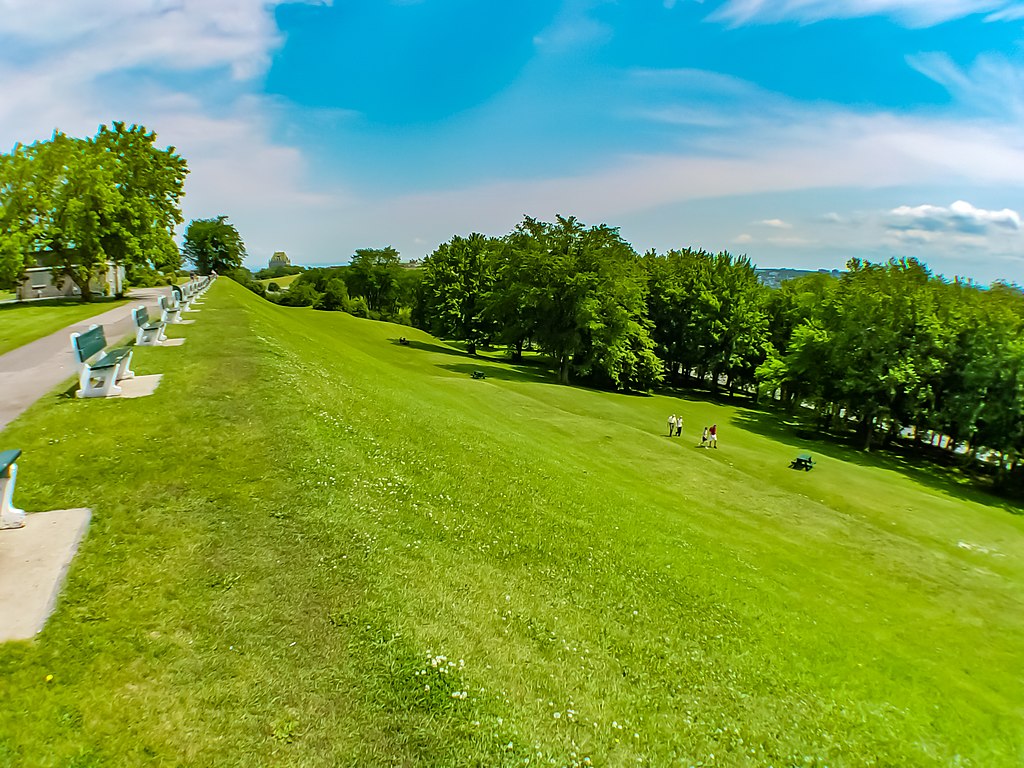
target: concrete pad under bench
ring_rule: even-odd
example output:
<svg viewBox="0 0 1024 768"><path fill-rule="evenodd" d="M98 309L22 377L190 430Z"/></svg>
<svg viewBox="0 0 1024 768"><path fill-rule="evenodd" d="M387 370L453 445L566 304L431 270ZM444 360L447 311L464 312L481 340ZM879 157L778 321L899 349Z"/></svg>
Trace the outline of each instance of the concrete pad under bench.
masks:
<svg viewBox="0 0 1024 768"><path fill-rule="evenodd" d="M185 343L186 339L184 338L167 338L161 342L160 346L167 347L181 346Z"/></svg>
<svg viewBox="0 0 1024 768"><path fill-rule="evenodd" d="M153 395L159 384L163 374L153 374L151 375L137 375L131 379L124 380L119 383L121 390L120 398L137 398Z"/></svg>
<svg viewBox="0 0 1024 768"><path fill-rule="evenodd" d="M4 573L6 586L0 593L0 642L31 639L40 632L54 608L68 568L86 531L91 515L91 509L77 508L27 514L24 527L0 532L0 573Z"/></svg>

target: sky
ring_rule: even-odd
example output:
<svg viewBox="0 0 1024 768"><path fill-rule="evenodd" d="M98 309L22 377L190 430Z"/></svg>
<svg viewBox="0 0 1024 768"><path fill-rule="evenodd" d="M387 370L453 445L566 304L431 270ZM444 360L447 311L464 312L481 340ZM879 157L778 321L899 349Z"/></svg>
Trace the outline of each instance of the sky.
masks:
<svg viewBox="0 0 1024 768"><path fill-rule="evenodd" d="M690 247L746 255L759 267L842 268L848 259L919 258L941 276L1024 283L1024 3L1013 0L452 0L0 0L0 152L51 136L54 129L85 137L113 119L145 125L186 158L191 168L182 209L186 220L224 215L240 230L253 267L264 266L277 249L301 265L346 263L356 248L395 246L405 259L422 258L456 234L504 235L527 215L550 221L557 213L615 227L639 251Z"/></svg>

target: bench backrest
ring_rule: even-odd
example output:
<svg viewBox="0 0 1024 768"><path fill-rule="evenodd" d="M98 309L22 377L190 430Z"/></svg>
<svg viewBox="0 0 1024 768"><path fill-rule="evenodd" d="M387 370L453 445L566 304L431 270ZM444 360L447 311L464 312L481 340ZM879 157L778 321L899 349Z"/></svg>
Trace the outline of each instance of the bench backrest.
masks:
<svg viewBox="0 0 1024 768"><path fill-rule="evenodd" d="M183 294L182 290L179 286L175 285L176 286L172 286L172 294L174 294L174 298L180 303L183 299Z"/></svg>
<svg viewBox="0 0 1024 768"><path fill-rule="evenodd" d="M87 331L73 338L73 343L78 362L83 363L97 353L103 350L106 346L106 340L102 325L94 325Z"/></svg>
<svg viewBox="0 0 1024 768"><path fill-rule="evenodd" d="M137 309L133 310L133 315L136 326L141 328L148 324L149 320L148 311L146 307L140 305Z"/></svg>
<svg viewBox="0 0 1024 768"><path fill-rule="evenodd" d="M10 468L20 456L22 452L20 449L13 449L0 452L0 477L10 477Z"/></svg>

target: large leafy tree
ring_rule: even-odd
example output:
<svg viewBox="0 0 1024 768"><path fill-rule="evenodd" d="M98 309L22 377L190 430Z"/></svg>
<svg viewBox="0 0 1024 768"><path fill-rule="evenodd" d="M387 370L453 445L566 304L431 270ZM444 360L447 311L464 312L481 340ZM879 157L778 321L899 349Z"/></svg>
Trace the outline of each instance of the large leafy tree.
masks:
<svg viewBox="0 0 1024 768"><path fill-rule="evenodd" d="M425 305L425 315L434 333L466 341L468 354L475 354L477 344L489 338L491 326L483 314L484 301L493 284L494 254L499 243L476 232L467 237L455 236L448 242L441 245L424 261L423 298Z"/></svg>
<svg viewBox="0 0 1024 768"><path fill-rule="evenodd" d="M664 256L649 254L645 257L650 283L649 306L658 353L668 360L673 371L696 372L702 381L710 372L713 387L721 376L726 376L730 386L753 384L755 369L764 359L768 341L768 317L766 309L766 289L759 284L756 273L748 259L724 253L714 254L686 249L671 251Z"/></svg>
<svg viewBox="0 0 1024 768"><path fill-rule="evenodd" d="M507 254L491 305L518 312L528 325L528 335L557 362L559 381L568 383L571 372L607 378L616 388L647 389L662 378L662 364L654 353L646 313L646 277L636 253L619 235L618 230L604 225L587 228L574 218L558 216L552 224L526 217L507 238ZM507 290L512 299L499 294Z"/></svg>
<svg viewBox="0 0 1024 768"><path fill-rule="evenodd" d="M156 135L142 127L115 123L88 139L75 138L58 131L49 140L18 146L0 162L0 189L3 193L0 214L0 277L14 280L40 254L54 266L54 277L66 276L76 284L84 301L91 300L91 282L108 262L132 269L174 262L173 228L181 219L179 203L188 166L172 147L159 150L155 145Z"/></svg>
<svg viewBox="0 0 1024 768"><path fill-rule="evenodd" d="M351 295L364 297L370 310L384 314L393 313L398 302L400 291L400 254L392 246L378 249L372 248L357 249L352 257L347 275L348 288Z"/></svg>
<svg viewBox="0 0 1024 768"><path fill-rule="evenodd" d="M224 274L241 267L247 255L243 241L235 226L227 221L227 216L222 215L209 219L197 219L190 222L186 230L183 245L183 256L188 262L192 263L200 274L209 274L213 272Z"/></svg>
<svg viewBox="0 0 1024 768"><path fill-rule="evenodd" d="M175 227L183 221L179 204L187 171L185 161L174 154L174 147L162 151L155 147L156 134L140 126L114 122L111 127L102 126L94 140L95 148L106 158L117 158L116 162L103 163L110 166L115 184L121 198L120 203L110 211L102 229L101 242L106 255L116 263L125 265L130 278L135 269L149 266L161 271L177 270L182 260L171 235Z"/></svg>

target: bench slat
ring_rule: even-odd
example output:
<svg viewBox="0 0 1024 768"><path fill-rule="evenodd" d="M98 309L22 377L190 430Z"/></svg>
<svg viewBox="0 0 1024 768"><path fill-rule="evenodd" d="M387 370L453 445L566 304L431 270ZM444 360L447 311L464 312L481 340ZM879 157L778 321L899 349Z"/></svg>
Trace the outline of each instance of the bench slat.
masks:
<svg viewBox="0 0 1024 768"><path fill-rule="evenodd" d="M10 466L15 463L20 456L22 452L20 449L13 449L0 452L0 477L8 477Z"/></svg>
<svg viewBox="0 0 1024 768"><path fill-rule="evenodd" d="M106 345L106 340L102 326L97 326L86 331L78 336L74 342L79 358L79 362L83 362L95 354L103 350Z"/></svg>
<svg viewBox="0 0 1024 768"><path fill-rule="evenodd" d="M120 363L131 351L129 348L121 348L111 350L99 360L95 363L90 365L91 369L95 370L113 367Z"/></svg>

